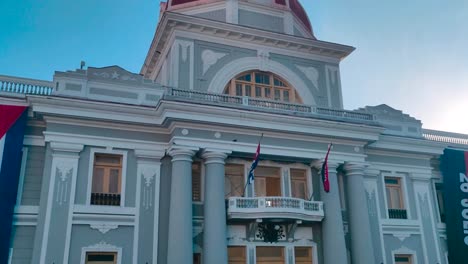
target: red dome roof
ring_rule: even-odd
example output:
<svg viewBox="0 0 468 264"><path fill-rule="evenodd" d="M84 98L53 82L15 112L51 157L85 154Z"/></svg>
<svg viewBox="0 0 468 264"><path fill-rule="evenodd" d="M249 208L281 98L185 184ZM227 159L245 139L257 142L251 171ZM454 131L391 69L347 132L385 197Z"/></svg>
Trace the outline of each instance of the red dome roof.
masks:
<svg viewBox="0 0 468 264"><path fill-rule="evenodd" d="M307 14L302 6L299 2L299 0L275 0L276 5L281 5L286 6L287 4L288 3L285 1L289 1L289 6L292 11L296 17L300 20L309 31L312 32L312 27L307 15ZM218 1L220 0L168 0L169 4L165 7L168 8L174 7L178 5L191 6L200 5Z"/></svg>

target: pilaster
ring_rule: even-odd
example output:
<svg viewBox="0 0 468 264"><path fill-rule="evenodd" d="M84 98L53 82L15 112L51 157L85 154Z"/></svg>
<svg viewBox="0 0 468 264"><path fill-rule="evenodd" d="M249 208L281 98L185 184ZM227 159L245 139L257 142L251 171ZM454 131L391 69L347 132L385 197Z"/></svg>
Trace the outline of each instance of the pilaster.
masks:
<svg viewBox="0 0 468 264"><path fill-rule="evenodd" d="M226 212L224 198L224 194L225 160L230 152L226 151L214 151L206 150L202 156L205 161L205 186L204 199L205 203L204 218L203 249L203 258L205 264L227 263L228 259L227 254L227 243L226 234L227 230L226 221Z"/></svg>
<svg viewBox="0 0 468 264"><path fill-rule="evenodd" d="M135 226L134 235L134 254L133 263L157 263L158 255L158 234L159 212L159 198L161 167L161 159L164 155L164 151L151 151L135 150L135 154L137 158L137 198L136 202L137 208L136 221L139 223Z"/></svg>
<svg viewBox="0 0 468 264"><path fill-rule="evenodd" d="M50 144L52 151L52 160L51 173L49 179L49 187L47 195L47 203L44 223L44 227L41 240L41 247L39 263L69 263L68 259L70 248L73 209L76 186L76 179L78 167L79 154L83 149L84 145L59 142L51 142Z"/></svg>
<svg viewBox="0 0 468 264"><path fill-rule="evenodd" d="M364 184L364 174L365 164L355 163L347 163L344 168L347 176L347 197L349 207L348 210L350 226L351 240L351 257L353 263L373 263L375 260L374 251L371 234L369 216L369 211Z"/></svg>

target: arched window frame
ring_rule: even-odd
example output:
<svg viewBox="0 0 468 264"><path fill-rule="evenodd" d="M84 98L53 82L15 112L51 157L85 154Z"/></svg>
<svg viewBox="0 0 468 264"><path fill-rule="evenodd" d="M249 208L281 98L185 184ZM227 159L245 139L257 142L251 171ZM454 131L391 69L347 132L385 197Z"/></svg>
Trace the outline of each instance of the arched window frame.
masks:
<svg viewBox="0 0 468 264"><path fill-rule="evenodd" d="M247 71L239 74L228 83L224 93L234 96L248 96L248 97L274 100L289 103L302 103L302 101L295 89L280 77L270 72L254 71Z"/></svg>

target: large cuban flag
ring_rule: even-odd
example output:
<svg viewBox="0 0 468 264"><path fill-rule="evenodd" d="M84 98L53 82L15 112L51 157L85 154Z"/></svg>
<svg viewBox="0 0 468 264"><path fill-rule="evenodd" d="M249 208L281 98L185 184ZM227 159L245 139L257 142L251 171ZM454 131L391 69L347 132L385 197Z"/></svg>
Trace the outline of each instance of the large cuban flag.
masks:
<svg viewBox="0 0 468 264"><path fill-rule="evenodd" d="M16 201L21 163L24 134L27 116L26 107L22 106L4 105L0 105L0 213L0 263L7 263L10 244L10 236L11 236L14 208Z"/></svg>

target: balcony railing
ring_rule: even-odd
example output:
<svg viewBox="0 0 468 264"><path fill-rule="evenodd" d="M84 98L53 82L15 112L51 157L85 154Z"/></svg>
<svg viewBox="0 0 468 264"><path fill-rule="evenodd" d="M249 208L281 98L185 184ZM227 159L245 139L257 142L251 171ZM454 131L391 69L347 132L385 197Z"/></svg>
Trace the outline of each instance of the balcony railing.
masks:
<svg viewBox="0 0 468 264"><path fill-rule="evenodd" d="M423 137L428 140L440 142L445 143L453 144L468 145L468 135L464 134L454 133L442 131L433 130L427 129L423 129Z"/></svg>
<svg viewBox="0 0 468 264"><path fill-rule="evenodd" d="M99 205L116 206L120 206L121 195L120 194L102 193L92 193L91 196L91 204L94 205Z"/></svg>
<svg viewBox="0 0 468 264"><path fill-rule="evenodd" d="M307 201L302 199L287 197L257 197L253 198L235 197L231 197L228 201L227 215L229 219L256 219L260 218L281 219L288 219L308 221L321 221L324 217L323 203L315 201Z"/></svg>
<svg viewBox="0 0 468 264"><path fill-rule="evenodd" d="M31 79L14 77L0 75L0 92L6 92L20 94L46 95L51 95L53 91L53 83L51 82Z"/></svg>
<svg viewBox="0 0 468 264"><path fill-rule="evenodd" d="M407 219L407 210L403 209L389 209L388 211L390 220L391 219Z"/></svg>
<svg viewBox="0 0 468 264"><path fill-rule="evenodd" d="M375 118L374 115L365 113L335 109L331 109L315 107L308 105L289 103L279 101L256 98L235 96L203 92L190 90L182 90L168 87L164 97L169 100L182 100L191 102L196 101L207 103L216 104L222 103L223 105L230 104L234 106L253 107L260 109L267 109L271 111L279 111L283 113L293 113L297 115L321 117L352 121L361 122L374 122Z"/></svg>

